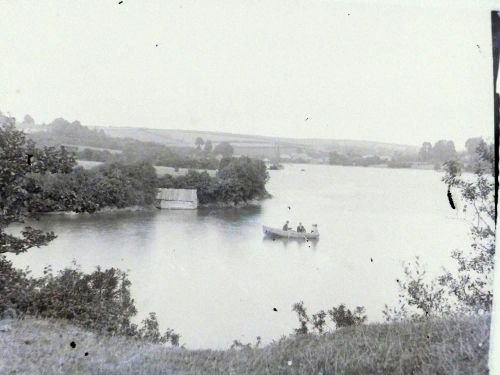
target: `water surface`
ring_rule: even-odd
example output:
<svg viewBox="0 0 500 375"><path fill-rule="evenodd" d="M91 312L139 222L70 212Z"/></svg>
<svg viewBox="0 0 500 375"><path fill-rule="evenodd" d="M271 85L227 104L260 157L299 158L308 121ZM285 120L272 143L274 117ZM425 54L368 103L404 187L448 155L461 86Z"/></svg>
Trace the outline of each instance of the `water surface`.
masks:
<svg viewBox="0 0 500 375"><path fill-rule="evenodd" d="M298 322L290 310L293 303L303 300L311 313L342 303L365 306L370 320L380 320L383 306L396 300L396 279L402 276L401 262L419 255L433 273L453 264L449 256L452 250L468 246L468 226L448 204L445 185L440 181L441 173L425 170L406 170L308 165L287 165L284 170L272 171L268 189L274 198L264 201L260 207L218 210L125 212L125 213L44 217L38 225L59 235L50 245L12 258L17 266L28 266L38 275L48 263L56 270L66 267L74 259L86 270L90 271L96 266L121 268L129 271L133 295L139 311L138 321L150 311L157 312L162 329L175 328L189 348L226 348L236 339L253 343L258 335L265 343L290 333ZM318 242L271 240L263 238L261 225L280 226L288 219L295 226L300 220L309 230L311 223L317 223L321 236Z"/></svg>

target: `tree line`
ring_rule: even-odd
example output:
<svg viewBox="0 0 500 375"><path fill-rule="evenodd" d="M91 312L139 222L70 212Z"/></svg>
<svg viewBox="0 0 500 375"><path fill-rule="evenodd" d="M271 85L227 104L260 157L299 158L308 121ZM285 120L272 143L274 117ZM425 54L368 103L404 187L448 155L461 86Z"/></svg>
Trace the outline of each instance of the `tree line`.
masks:
<svg viewBox="0 0 500 375"><path fill-rule="evenodd" d="M363 155L354 151L349 151L345 153L340 153L335 151L329 152L329 164L333 165L354 166L360 166L385 165L391 168L410 168L415 164L424 163L433 165L435 169L441 169L445 162L452 160L459 161L464 169L468 171L473 171L475 165L480 160L476 151L477 147L484 141L479 137L468 139L465 144L465 152L457 152L453 141L449 140L439 140L433 144L429 142L424 142L417 153L403 152L395 151L390 158L377 155Z"/></svg>

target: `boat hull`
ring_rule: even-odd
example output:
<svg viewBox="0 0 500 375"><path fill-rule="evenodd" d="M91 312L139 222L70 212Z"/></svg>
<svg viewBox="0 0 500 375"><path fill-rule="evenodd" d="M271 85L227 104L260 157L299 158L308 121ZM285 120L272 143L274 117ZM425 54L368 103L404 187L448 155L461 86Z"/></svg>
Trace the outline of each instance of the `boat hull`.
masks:
<svg viewBox="0 0 500 375"><path fill-rule="evenodd" d="M263 231L266 236L284 238L310 239L319 239L319 232L310 233L304 232L299 232L292 230L285 231L280 229L271 227L263 226Z"/></svg>

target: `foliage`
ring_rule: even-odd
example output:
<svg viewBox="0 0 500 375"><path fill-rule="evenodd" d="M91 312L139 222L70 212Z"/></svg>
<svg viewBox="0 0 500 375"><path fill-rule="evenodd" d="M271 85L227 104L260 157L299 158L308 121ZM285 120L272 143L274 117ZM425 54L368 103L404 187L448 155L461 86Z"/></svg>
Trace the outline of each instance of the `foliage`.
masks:
<svg viewBox="0 0 500 375"><path fill-rule="evenodd" d="M456 250L451 256L458 262L458 277L448 272L440 277L439 282L450 290L450 294L465 306L475 311L482 310L487 311L491 310L493 296L492 291L492 284L495 249L495 207L494 198L495 190L493 177L494 173L494 146L481 142L477 148L479 159L476 166L474 180L470 181L460 176L460 169L454 161L446 163L446 174L443 181L450 186L459 189L464 203L463 210L467 213L472 213L474 220L471 224L471 233L473 242L469 251Z"/></svg>
<svg viewBox="0 0 500 375"><path fill-rule="evenodd" d="M242 157L238 158L224 158L221 160L219 170L216 177L211 177L205 172L188 171L186 175L175 178L169 175L164 176L159 179L158 186L165 188L192 189L197 189L198 200L202 204L215 203L219 202L239 204L257 198L261 198L266 197L267 193L265 186L269 178L265 165L262 161L251 159L247 157Z"/></svg>
<svg viewBox="0 0 500 375"><path fill-rule="evenodd" d="M407 262L404 266L404 274L403 278L397 280L398 286L398 302L396 306L390 307L386 304L383 313L387 321L396 320L404 320L408 319L417 321L424 318L441 317L453 310L450 302L447 298L445 290L436 279L430 279L427 275L426 267L417 256L413 262Z"/></svg>
<svg viewBox="0 0 500 375"><path fill-rule="evenodd" d="M142 326L137 332L138 337L144 340L154 343L164 344L170 342L174 346L179 346L180 335L176 333L172 329L168 328L162 336L159 329L159 323L156 316L155 312L150 312L148 317L142 321Z"/></svg>
<svg viewBox="0 0 500 375"><path fill-rule="evenodd" d="M201 150L201 146L203 146L204 142L204 141L201 137L197 137L195 141L196 148L199 150Z"/></svg>
<svg viewBox="0 0 500 375"><path fill-rule="evenodd" d="M91 170L86 170L80 167L75 168L72 173L66 174L38 175L31 178L37 183L33 187L29 186L29 191L36 192L41 196L32 209L37 212L73 211L78 213L87 212L93 213L106 207L122 208L135 205L144 206L154 203L157 180L155 169L147 161L128 165L118 162L100 166Z"/></svg>
<svg viewBox="0 0 500 375"><path fill-rule="evenodd" d="M349 309L347 309L345 305L343 303L337 307L333 307L328 313L331 319L336 325L337 328L359 325L363 324L366 321L367 317L364 313L365 311L364 307L357 306L353 312Z"/></svg>
<svg viewBox="0 0 500 375"><path fill-rule="evenodd" d="M2 253L12 252L17 254L35 246L45 245L55 238L54 234L27 227L21 231L22 238L6 232L7 227L14 223L23 223L26 218L37 218L39 213L54 210L71 210L77 212L93 212L107 205L119 207L132 204L152 204L155 195L156 173L153 167L147 163L128 165L117 163L102 166L92 171L84 171L81 167L74 170L75 160L64 148L58 150L50 147L36 148L34 142L26 139L24 133L16 130L14 126L14 119L4 118L0 128L0 314L13 309L17 315L69 320L82 327L104 333L128 335L153 342L178 344L180 336L170 329L163 335L159 335L159 326L154 313L144 320L142 328L138 329L130 320L137 312L130 294L130 282L124 272L114 268L103 270L99 268L91 273L84 273L77 267L65 269L54 275L50 267L45 268L44 276L37 278L31 277L29 271L16 269Z"/></svg>
<svg viewBox="0 0 500 375"><path fill-rule="evenodd" d="M21 253L32 247L38 247L46 244L56 236L52 233L46 233L28 226L21 233L21 237L6 233L7 226L13 223L24 223L25 218L36 217L36 210L32 209L39 205L42 199L41 188L36 179L32 178L33 174L43 175L56 173L67 174L71 172L75 164L74 157L63 148L57 149L52 147L36 148L34 142L27 140L23 132L16 130L14 126L15 119L5 117L0 127L0 253L10 252Z"/></svg>
<svg viewBox="0 0 500 375"><path fill-rule="evenodd" d="M246 157L239 157L241 158L221 159L221 166L218 171L217 176L221 180L222 196L222 201L232 201L236 203L249 200L260 197L264 197L267 193L265 189L265 185L269 178L269 176L264 162Z"/></svg>
<svg viewBox="0 0 500 375"><path fill-rule="evenodd" d="M212 152L213 148L213 145L211 141L209 140L207 140L204 145L204 152L208 154Z"/></svg>
<svg viewBox="0 0 500 375"><path fill-rule="evenodd" d="M348 165L357 166L363 166L368 167L366 166L382 164L385 162L380 157L376 155L370 156L362 156L358 154L340 154L335 151L329 153L329 164L333 165L337 165L350 166Z"/></svg>
<svg viewBox="0 0 500 375"><path fill-rule="evenodd" d="M67 320L78 326L101 333L131 336L155 343L169 343L178 347L180 336L170 329L161 336L158 322L154 313L150 313L148 318L144 319L140 328L131 322L131 318L136 315L137 311L130 293L131 283L125 273L115 268L103 270L99 267L91 273L84 273L76 265L53 274L51 267L45 267L43 277L31 277L29 271L14 268L11 262L3 254L0 258L0 317L3 312L13 309L19 317L30 316L40 318L50 318Z"/></svg>
<svg viewBox="0 0 500 375"><path fill-rule="evenodd" d="M428 142L424 142L421 147L419 151L419 160L423 162L427 162L437 164L439 165L447 161L452 160L457 158L457 151L456 153L454 142L450 140L439 140L433 146Z"/></svg>
<svg viewBox="0 0 500 375"><path fill-rule="evenodd" d="M183 168L216 169L218 164L217 158L211 156L201 158L199 153L195 153L190 150L183 151L179 148L173 149L158 143L141 141L129 138L118 138L109 136L102 130L92 130L76 121L72 122L59 118L45 127L44 131L29 134L30 138L40 144L49 145L67 145L74 148L78 159L91 161L133 163L146 161L154 165Z"/></svg>
<svg viewBox="0 0 500 375"><path fill-rule="evenodd" d="M438 277L433 279L426 277L425 267L417 260L412 264L407 264L405 268L405 279L399 282L399 301L396 307L390 308L386 306L385 315L388 320L413 319L420 319L424 317L435 316L443 317L452 312L459 311L467 313L479 313L491 310L493 296L492 287L495 247L495 226L494 181L493 176L494 150L492 145L481 142L477 148L478 158L473 178L461 176L461 164L455 160L448 161L444 164L446 172L443 180L448 186L460 191L463 204L463 210L467 217L472 217L471 226L472 244L469 250L456 250L450 255L457 262L458 268L456 272L446 271Z"/></svg>
<svg viewBox="0 0 500 375"><path fill-rule="evenodd" d="M353 326L357 326L365 323L367 318L364 314L365 310L364 307L358 306L352 311L347 308L345 304L341 304L337 307L333 307L329 310L326 311L322 310L311 316L308 315L303 301L301 301L292 305L292 311L296 313L300 324L299 328L295 329L295 334L307 334L312 330L320 334L324 334L327 324L326 319L327 315L337 328Z"/></svg>
<svg viewBox="0 0 500 375"><path fill-rule="evenodd" d="M159 179L158 186L164 188L189 189L197 189L197 196L200 204L204 204L216 202L218 198L218 191L219 187L217 179L213 178L206 172L197 172L190 169L187 174L182 176L174 177L170 175L165 175Z"/></svg>
<svg viewBox="0 0 500 375"><path fill-rule="evenodd" d="M230 157L233 155L234 151L233 147L227 142L224 141L218 144L217 144L213 150L214 155L221 155L224 157Z"/></svg>

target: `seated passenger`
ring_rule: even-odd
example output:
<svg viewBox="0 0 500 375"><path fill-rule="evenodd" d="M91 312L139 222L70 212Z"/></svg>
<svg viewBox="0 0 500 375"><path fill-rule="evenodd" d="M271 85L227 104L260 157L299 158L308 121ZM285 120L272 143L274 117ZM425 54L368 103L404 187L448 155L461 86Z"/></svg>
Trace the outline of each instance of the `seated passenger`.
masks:
<svg viewBox="0 0 500 375"><path fill-rule="evenodd" d="M297 228L297 232L301 233L306 232L306 231L305 227L301 224L303 223L299 223L298 227Z"/></svg>
<svg viewBox="0 0 500 375"><path fill-rule="evenodd" d="M285 224L283 226L282 230L284 231L288 231L290 229L288 225L289 223L288 219Z"/></svg>

